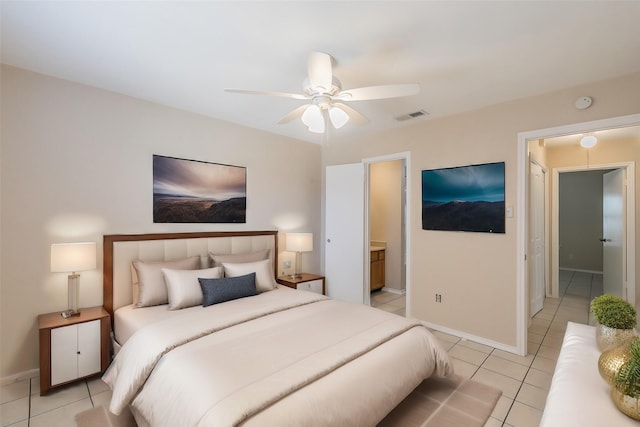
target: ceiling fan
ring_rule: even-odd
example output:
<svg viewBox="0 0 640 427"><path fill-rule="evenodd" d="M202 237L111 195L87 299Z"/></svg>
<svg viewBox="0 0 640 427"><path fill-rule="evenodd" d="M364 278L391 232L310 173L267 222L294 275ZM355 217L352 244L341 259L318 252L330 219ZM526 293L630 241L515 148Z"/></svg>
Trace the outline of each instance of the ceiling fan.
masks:
<svg viewBox="0 0 640 427"><path fill-rule="evenodd" d="M356 124L366 124L369 120L356 110L345 104L345 102L381 99L408 96L417 94L420 89L419 84L398 84L362 87L353 89L343 90L340 80L332 74L332 58L329 54L318 52L312 52L308 59L308 76L303 83L303 93L299 94L269 91L262 91L235 89L224 89L228 92L274 96L310 101L287 114L277 123L282 124L287 123L299 117L312 133L325 133L327 120L337 129L343 126L350 120Z"/></svg>

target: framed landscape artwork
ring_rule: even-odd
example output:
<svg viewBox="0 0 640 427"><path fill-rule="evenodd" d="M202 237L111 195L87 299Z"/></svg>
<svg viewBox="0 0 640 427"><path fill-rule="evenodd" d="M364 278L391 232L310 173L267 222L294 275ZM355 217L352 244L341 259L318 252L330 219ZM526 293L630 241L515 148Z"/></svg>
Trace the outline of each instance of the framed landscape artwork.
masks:
<svg viewBox="0 0 640 427"><path fill-rule="evenodd" d="M505 162L483 164L427 170L422 170L422 229L427 230L461 231L474 232L505 233Z"/></svg>
<svg viewBox="0 0 640 427"><path fill-rule="evenodd" d="M153 155L153 223L246 223L246 168L242 167Z"/></svg>

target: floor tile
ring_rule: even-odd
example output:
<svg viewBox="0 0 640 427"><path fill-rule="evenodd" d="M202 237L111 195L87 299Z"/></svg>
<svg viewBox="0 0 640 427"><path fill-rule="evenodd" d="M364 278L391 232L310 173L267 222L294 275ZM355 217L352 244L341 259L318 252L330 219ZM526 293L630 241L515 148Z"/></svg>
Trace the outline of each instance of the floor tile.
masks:
<svg viewBox="0 0 640 427"><path fill-rule="evenodd" d="M495 418L501 421L504 421L513 403L513 399L511 399L502 395L499 399L491 415L492 418Z"/></svg>
<svg viewBox="0 0 640 427"><path fill-rule="evenodd" d="M96 378L91 380L87 380L87 384L88 386L90 395L94 396L93 395L107 391L111 391L108 385L103 381L99 378Z"/></svg>
<svg viewBox="0 0 640 427"><path fill-rule="evenodd" d="M528 333L528 341L530 341L536 343L541 344L543 339L544 339L544 333L540 334L533 332L529 330Z"/></svg>
<svg viewBox="0 0 640 427"><path fill-rule="evenodd" d="M516 396L521 384L521 382L512 378L483 368L479 368L472 378L485 384L491 385L502 390L504 396L512 399Z"/></svg>
<svg viewBox="0 0 640 427"><path fill-rule="evenodd" d="M502 374L519 381L522 382L524 379L528 370L528 366L522 365L514 362L499 358L493 355L490 355L481 366L486 369Z"/></svg>
<svg viewBox="0 0 640 427"><path fill-rule="evenodd" d="M456 374L466 378L471 378L475 373L478 369L478 366L472 364L456 358L452 357L452 361L454 366L454 369Z"/></svg>
<svg viewBox="0 0 640 427"><path fill-rule="evenodd" d="M91 401L88 397L86 398L46 412L31 418L30 423L30 427L72 427L76 425L75 420L75 415L83 411L93 408Z"/></svg>
<svg viewBox="0 0 640 427"><path fill-rule="evenodd" d="M453 357L457 358L472 364L479 366L483 363L488 356L486 353L463 346L459 343L449 350L449 354Z"/></svg>
<svg viewBox="0 0 640 427"><path fill-rule="evenodd" d="M84 399L88 399L89 397L88 389L86 383L82 381L50 391L47 395L43 396L37 395L32 395L31 400L31 415L32 417L79 401Z"/></svg>
<svg viewBox="0 0 640 427"><path fill-rule="evenodd" d="M492 417L490 417L484 425L484 427L501 427L503 426L503 422Z"/></svg>
<svg viewBox="0 0 640 427"><path fill-rule="evenodd" d="M531 368L527 374L525 378L524 382L546 390L549 390L551 383L552 378L552 374L538 369Z"/></svg>
<svg viewBox="0 0 640 427"><path fill-rule="evenodd" d="M10 425L24 420L28 420L29 416L29 397L28 396L14 400L1 404L0 409L0 417L1 425L4 426Z"/></svg>
<svg viewBox="0 0 640 427"><path fill-rule="evenodd" d="M516 401L511 408L507 417L506 422L511 425L518 427L539 427L540 422L542 415L542 411Z"/></svg>
<svg viewBox="0 0 640 427"><path fill-rule="evenodd" d="M498 358L514 362L527 367L531 366L533 361L535 352L530 352L526 356L522 356L518 355L508 352L501 350L497 349L492 352L492 356L498 357ZM537 352L537 346L536 349Z"/></svg>
<svg viewBox="0 0 640 427"><path fill-rule="evenodd" d="M549 391L526 383L524 383L518 393L515 400L537 409L544 410L545 405L548 392Z"/></svg>
<svg viewBox="0 0 640 427"><path fill-rule="evenodd" d="M92 393L91 399L94 407L101 406L108 408L110 404L112 395L112 391L108 390L94 395Z"/></svg>
<svg viewBox="0 0 640 427"><path fill-rule="evenodd" d="M490 346L478 343L464 339L463 339L457 344L478 351L488 354L492 352L494 348Z"/></svg>
<svg viewBox="0 0 640 427"><path fill-rule="evenodd" d="M544 344L540 346L540 347L537 354L539 356L545 357L550 359L557 360L558 357L560 352L560 348L558 347L550 347Z"/></svg>
<svg viewBox="0 0 640 427"><path fill-rule="evenodd" d="M432 331L432 334L436 336L440 341L444 341L454 343L454 344L459 342L460 338L456 336L438 331Z"/></svg>
<svg viewBox="0 0 640 427"><path fill-rule="evenodd" d="M15 400L25 397L28 397L30 393L29 389L30 387L30 380L23 380L0 387L0 404L6 403Z"/></svg>
<svg viewBox="0 0 640 427"><path fill-rule="evenodd" d="M554 372L556 363L556 360L549 359L539 356L534 359L534 361L531 367L551 374L555 373Z"/></svg>

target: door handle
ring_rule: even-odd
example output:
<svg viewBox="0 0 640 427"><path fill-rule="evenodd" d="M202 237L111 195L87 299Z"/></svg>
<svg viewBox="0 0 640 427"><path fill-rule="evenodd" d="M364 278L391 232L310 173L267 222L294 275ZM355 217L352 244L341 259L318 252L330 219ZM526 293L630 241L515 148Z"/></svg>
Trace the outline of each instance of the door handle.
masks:
<svg viewBox="0 0 640 427"><path fill-rule="evenodd" d="M605 242L610 242L611 240L612 239L600 238L599 240L604 243Z"/></svg>

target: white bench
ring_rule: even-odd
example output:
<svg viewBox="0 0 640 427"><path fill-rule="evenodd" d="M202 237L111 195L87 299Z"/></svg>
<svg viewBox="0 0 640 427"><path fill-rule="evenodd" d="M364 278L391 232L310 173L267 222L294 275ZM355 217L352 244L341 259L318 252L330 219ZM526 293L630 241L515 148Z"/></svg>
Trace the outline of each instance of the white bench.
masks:
<svg viewBox="0 0 640 427"><path fill-rule="evenodd" d="M568 322L561 350L554 373L550 390L547 397L545 409L540 423L540 427L595 427L610 426L622 427L629 426L638 427L640 423L625 415L617 409L610 397L610 388L599 375L598 368L598 360L601 353L597 347L595 337L595 327L578 323Z"/></svg>

